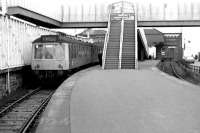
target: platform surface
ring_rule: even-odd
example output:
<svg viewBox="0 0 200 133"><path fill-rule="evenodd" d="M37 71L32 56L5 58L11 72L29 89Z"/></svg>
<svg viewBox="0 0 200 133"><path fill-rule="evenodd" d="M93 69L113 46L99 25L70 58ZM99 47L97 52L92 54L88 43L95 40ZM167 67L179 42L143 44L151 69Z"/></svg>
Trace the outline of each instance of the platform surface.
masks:
<svg viewBox="0 0 200 133"><path fill-rule="evenodd" d="M200 133L200 87L180 80L163 73L153 66L157 63L155 62L147 61L139 64L139 70L103 70L99 67L94 68L76 75L75 78L69 79L71 81L65 81L58 90L59 91L59 95L65 95L67 89L70 85L72 93L69 99L63 97L57 98L66 100L58 100L54 97L44 114L43 120L36 131L39 133L45 132L68 133ZM45 119L49 118L61 122L57 125L55 124L48 124ZM68 101L71 106L66 107ZM63 119L66 120L64 124L62 123Z"/></svg>

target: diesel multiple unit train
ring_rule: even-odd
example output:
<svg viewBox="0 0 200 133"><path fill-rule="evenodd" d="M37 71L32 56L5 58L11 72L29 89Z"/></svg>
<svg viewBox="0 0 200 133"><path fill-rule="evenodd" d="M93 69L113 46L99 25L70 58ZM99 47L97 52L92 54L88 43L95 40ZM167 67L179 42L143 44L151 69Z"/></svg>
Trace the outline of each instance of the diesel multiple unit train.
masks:
<svg viewBox="0 0 200 133"><path fill-rule="evenodd" d="M81 38L68 35L59 34L57 35L43 35L34 41L32 47L32 60L31 67L32 69L39 79L51 79L62 75L70 70L89 64L96 63L99 61L98 58L98 53L102 52L102 47L98 46L93 43Z"/></svg>

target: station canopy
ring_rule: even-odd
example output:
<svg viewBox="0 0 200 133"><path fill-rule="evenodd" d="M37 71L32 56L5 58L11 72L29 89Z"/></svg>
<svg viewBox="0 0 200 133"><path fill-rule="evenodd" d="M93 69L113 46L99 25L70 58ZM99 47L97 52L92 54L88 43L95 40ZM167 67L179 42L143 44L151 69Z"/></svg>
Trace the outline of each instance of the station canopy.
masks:
<svg viewBox="0 0 200 133"><path fill-rule="evenodd" d="M164 44L164 40L163 33L159 31L156 29L144 29L145 34L147 39L147 42L149 47L158 45L163 44Z"/></svg>

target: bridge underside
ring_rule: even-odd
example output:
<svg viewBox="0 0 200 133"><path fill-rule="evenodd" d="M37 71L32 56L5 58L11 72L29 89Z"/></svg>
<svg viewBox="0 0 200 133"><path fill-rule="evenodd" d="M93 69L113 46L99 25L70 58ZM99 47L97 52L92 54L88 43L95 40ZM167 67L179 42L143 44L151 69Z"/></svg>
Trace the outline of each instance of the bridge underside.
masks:
<svg viewBox="0 0 200 133"><path fill-rule="evenodd" d="M14 6L16 7L9 7L7 12L8 14L27 21L37 25L49 28L107 28L107 21L85 22L61 22L51 18L37 13L19 6ZM199 27L200 25L200 20L162 20L160 21L138 21L137 26L140 27Z"/></svg>
<svg viewBox="0 0 200 133"><path fill-rule="evenodd" d="M184 20L170 20L166 21L138 21L137 23L137 27L199 27L200 25L200 20L186 20L188 21ZM107 28L107 22L63 22L59 28L87 28L85 27L90 28Z"/></svg>
<svg viewBox="0 0 200 133"><path fill-rule="evenodd" d="M30 22L39 26L41 26L49 28L59 28L61 24L60 22L51 18L37 13L30 10L26 9L22 7L17 6L15 7L9 7L7 13L9 15L14 16L16 17L24 20Z"/></svg>

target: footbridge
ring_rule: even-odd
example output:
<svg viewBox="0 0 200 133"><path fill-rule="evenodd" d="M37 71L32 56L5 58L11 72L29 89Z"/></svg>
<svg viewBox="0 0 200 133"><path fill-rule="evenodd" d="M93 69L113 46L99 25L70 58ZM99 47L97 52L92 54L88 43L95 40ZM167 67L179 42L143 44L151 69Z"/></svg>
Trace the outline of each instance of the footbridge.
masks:
<svg viewBox="0 0 200 133"><path fill-rule="evenodd" d="M0 9L2 14L6 14L18 17L25 20L35 24L49 28L106 28L108 25L108 11L109 5L116 0L106 1L97 1L93 0L83 1L73 0L73 2L68 0L52 1L42 1L36 0L32 1L20 0L0 0ZM174 1L170 2L166 1L147 2L143 0L137 0L133 3L135 7L137 15L137 27L160 27L195 26L200 26L200 1L190 0L192 1Z"/></svg>

